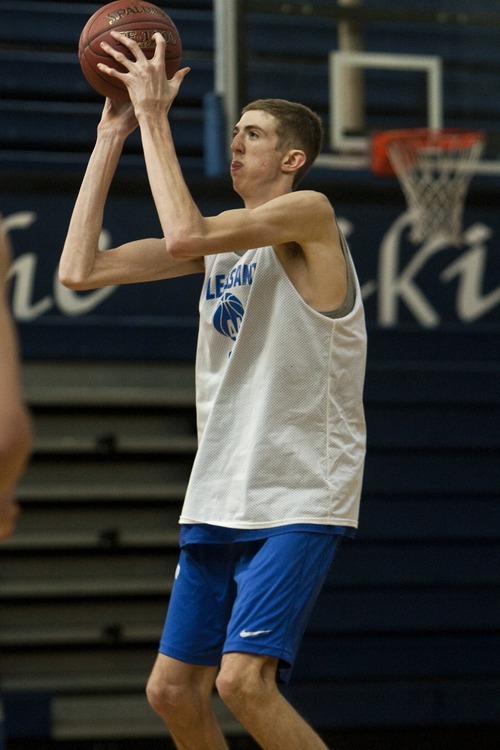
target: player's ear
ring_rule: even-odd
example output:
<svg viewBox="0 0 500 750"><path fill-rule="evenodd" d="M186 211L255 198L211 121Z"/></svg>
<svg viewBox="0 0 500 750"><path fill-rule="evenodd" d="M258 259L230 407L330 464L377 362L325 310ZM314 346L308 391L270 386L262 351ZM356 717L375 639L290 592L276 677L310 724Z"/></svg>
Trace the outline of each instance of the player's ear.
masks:
<svg viewBox="0 0 500 750"><path fill-rule="evenodd" d="M302 167L306 161L306 156L303 150L297 149L290 149L284 156L282 162L282 169L287 172L292 172L296 171Z"/></svg>

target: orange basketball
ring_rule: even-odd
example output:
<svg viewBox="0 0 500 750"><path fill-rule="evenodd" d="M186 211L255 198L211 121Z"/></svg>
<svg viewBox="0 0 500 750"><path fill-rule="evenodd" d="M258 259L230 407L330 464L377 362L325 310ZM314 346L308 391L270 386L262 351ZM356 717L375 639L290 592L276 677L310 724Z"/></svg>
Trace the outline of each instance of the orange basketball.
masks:
<svg viewBox="0 0 500 750"><path fill-rule="evenodd" d="M83 73L88 82L96 91L104 96L123 101L129 100L127 88L122 82L98 70L97 64L101 62L121 72L126 72L125 68L104 52L100 45L103 40L126 55L130 59L134 58L125 46L111 36L110 32L114 30L136 41L148 59L153 57L156 45L152 35L159 31L166 40L165 57L166 75L170 79L180 67L182 49L180 36L175 25L167 13L154 4L137 0L116 0L105 5L93 14L86 23L81 33L78 48L79 61Z"/></svg>

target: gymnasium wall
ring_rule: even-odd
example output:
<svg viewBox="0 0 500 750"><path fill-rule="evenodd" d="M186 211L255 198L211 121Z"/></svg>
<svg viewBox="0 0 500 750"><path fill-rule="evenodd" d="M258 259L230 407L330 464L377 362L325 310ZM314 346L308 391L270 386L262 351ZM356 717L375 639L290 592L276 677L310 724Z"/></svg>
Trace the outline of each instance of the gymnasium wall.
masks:
<svg viewBox="0 0 500 750"><path fill-rule="evenodd" d="M78 294L61 288L54 276L76 194L93 141L102 103L80 73L76 52L79 31L98 4L78 2L28 2L0 1L4 22L0 29L0 124L0 208L10 226L16 256L13 272L13 304L26 358L142 358L193 359L197 301L199 279ZM368 169L333 171L315 168L304 184L327 192L348 236L361 280L369 324L385 330L408 326L429 331L451 326L464 331L497 324L499 316L497 208L500 176L475 176L467 198L462 243L457 248L440 244L416 248L409 242L404 197L395 179L374 177ZM497 123L500 117L495 81L500 73L498 54L499 27L473 24L473 18L491 11L490 3L467 3L442 3L441 23L430 23L436 4L426 0L399 8L399 15L376 17L385 6L376 0L361 4L367 19L363 26L363 42L366 50L443 56L445 124L486 130L488 158L496 157ZM270 13L269 8L281 8L280 3L245 3L243 96L247 99L268 95L299 99L318 110L328 128L329 112L327 54L337 46L337 18L321 14L337 4L317 1L300 14ZM210 0L174 1L168 5L183 38L184 62L192 68L172 111L172 126L184 173L202 210L210 214L238 202L223 171L216 180L205 176L214 134L206 126L205 99L214 87L213 11ZM127 142L106 212L102 242L104 247L160 231L145 175L139 136L134 133ZM410 79L384 78L384 71L369 71L365 94L370 127L384 127L390 111L391 124L423 124L423 90Z"/></svg>

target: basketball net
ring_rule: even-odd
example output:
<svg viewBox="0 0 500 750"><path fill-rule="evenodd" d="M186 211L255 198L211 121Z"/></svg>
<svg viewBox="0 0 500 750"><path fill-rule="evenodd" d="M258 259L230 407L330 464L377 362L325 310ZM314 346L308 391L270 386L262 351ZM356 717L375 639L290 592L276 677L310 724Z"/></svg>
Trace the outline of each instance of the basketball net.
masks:
<svg viewBox="0 0 500 750"><path fill-rule="evenodd" d="M456 246L460 243L464 206L468 188L484 147L484 135L479 132L444 129L438 130L420 128L407 130L387 131L374 135L372 143L372 169L377 174L396 174L407 202L411 224L410 239L414 244L440 236Z"/></svg>

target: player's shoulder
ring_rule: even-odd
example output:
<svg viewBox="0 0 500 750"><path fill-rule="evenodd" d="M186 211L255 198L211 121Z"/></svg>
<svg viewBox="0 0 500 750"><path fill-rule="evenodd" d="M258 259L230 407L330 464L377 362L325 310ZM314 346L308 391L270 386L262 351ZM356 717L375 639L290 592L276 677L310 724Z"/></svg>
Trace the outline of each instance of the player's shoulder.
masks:
<svg viewBox="0 0 500 750"><path fill-rule="evenodd" d="M310 189L299 189L289 194L290 201L298 206L324 212L333 215L334 211L333 207L329 199L324 193Z"/></svg>
<svg viewBox="0 0 500 750"><path fill-rule="evenodd" d="M333 206L325 194L318 191L305 189L295 191L289 195L293 197L288 207L290 212L294 214L298 220L309 226L314 225L319 229L321 227L325 229L330 226L335 224L335 214Z"/></svg>

